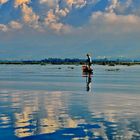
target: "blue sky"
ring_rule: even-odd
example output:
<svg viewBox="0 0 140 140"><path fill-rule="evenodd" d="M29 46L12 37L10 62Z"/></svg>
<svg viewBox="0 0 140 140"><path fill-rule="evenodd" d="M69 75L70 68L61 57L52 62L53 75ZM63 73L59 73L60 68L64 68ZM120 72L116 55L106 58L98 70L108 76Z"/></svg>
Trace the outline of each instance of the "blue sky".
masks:
<svg viewBox="0 0 140 140"><path fill-rule="evenodd" d="M122 57L127 58L140 58L140 43L139 39L140 33L140 0L0 0L0 59L41 59L50 57L71 58L84 58L87 52L92 54L93 58L102 58L106 57L111 58L118 58Z"/></svg>

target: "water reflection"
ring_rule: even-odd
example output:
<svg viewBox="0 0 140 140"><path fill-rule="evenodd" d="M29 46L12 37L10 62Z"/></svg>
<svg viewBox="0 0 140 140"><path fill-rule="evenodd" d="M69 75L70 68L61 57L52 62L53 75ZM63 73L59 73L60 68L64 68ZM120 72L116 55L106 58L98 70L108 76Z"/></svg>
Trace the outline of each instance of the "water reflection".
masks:
<svg viewBox="0 0 140 140"><path fill-rule="evenodd" d="M0 74L0 140L8 140L10 139L15 140L19 139L24 140L30 139L61 140L72 140L86 139L91 140L95 139L116 140L116 139L123 140L129 140L131 139L136 140L140 139L140 106L139 102L140 98L140 86L139 88L140 78L139 67L121 67L121 71L118 73L110 71L105 71L106 67L99 66L95 68L94 79L91 75L87 75L82 78L81 75L81 66L74 67L74 69L67 71L67 66L63 66L59 71L52 66L43 67L37 66L29 66L25 65L21 66L17 66L5 65ZM91 85L94 80L94 94L86 94L85 89L91 92Z"/></svg>
<svg viewBox="0 0 140 140"><path fill-rule="evenodd" d="M83 74L83 77L87 78L86 79L86 90L87 92L91 91L92 81L92 73L87 72L89 73L85 72L83 72L82 76Z"/></svg>
<svg viewBox="0 0 140 140"><path fill-rule="evenodd" d="M0 139L4 139L9 140L9 136L13 140L17 138L22 138L23 140L27 137L33 139L58 139L58 136L61 140L65 139L69 140L71 139L75 140L80 139L136 139L140 138L140 119L139 103L140 95L120 94L119 95L115 94L89 94L65 92L57 92L35 91L1 91L0 94L0 133L6 132L2 135L0 135Z"/></svg>
<svg viewBox="0 0 140 140"><path fill-rule="evenodd" d="M87 91L91 91L91 87L92 77L91 79L92 75L89 73L86 78L86 82L87 84L86 89Z"/></svg>

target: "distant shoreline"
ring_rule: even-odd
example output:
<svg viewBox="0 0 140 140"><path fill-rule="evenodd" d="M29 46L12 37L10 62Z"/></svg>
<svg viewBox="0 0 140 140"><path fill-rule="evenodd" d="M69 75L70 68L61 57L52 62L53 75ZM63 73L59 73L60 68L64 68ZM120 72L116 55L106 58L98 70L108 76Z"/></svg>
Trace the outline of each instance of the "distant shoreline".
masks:
<svg viewBox="0 0 140 140"><path fill-rule="evenodd" d="M46 65L50 64L54 65L52 64L59 65L82 65L86 64L86 60L84 59L73 59L65 58L67 59L53 58L48 58L50 59L36 60L10 60L12 61L8 60L1 60L0 62L1 66L2 64L13 65ZM106 59L97 59L93 60L93 64L102 65L107 65L111 66L120 65L125 65L129 66L134 65L140 65L140 60L126 60L128 59L124 60L118 60L120 59L113 60L109 60L105 58Z"/></svg>

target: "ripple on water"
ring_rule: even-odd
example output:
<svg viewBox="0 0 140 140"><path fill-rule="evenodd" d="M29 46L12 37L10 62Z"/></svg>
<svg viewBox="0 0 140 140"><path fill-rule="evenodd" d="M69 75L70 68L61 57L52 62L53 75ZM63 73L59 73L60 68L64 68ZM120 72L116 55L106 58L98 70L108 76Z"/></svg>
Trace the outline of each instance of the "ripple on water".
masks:
<svg viewBox="0 0 140 140"><path fill-rule="evenodd" d="M140 89L138 88L139 78L135 81L135 73L129 73L129 68L124 72L120 70L119 74L111 72L104 71L100 66L94 71L98 74L92 77L92 87L90 92L86 92L86 77L82 77L80 73L77 72L77 68L69 71L64 71L63 67L58 73L58 68L53 76L52 74L53 68L47 69L44 67L33 66L33 67L22 66L21 69L12 67L12 70L14 77L10 73L3 75L3 79L5 75L6 77L4 82L0 80L0 134L0 140L9 140L9 136L13 140L22 139L20 140L35 139L52 139L57 140L58 138L62 140L79 140L86 139L90 140L97 139L101 140L106 139L116 140L117 139L132 139L136 140L140 139L140 106L139 102L140 98ZM12 79L10 82L6 80L10 75ZM16 70L22 70L22 73L18 72L16 76ZM136 86L132 87L137 80ZM6 90L1 89L2 87L6 87ZM137 76L138 74L138 70L136 70ZM137 92L133 89L136 88ZM70 71L71 75L68 75ZM0 78L2 75L0 72ZM18 85L20 85L20 90L18 86ZM132 78L129 82L128 80Z"/></svg>

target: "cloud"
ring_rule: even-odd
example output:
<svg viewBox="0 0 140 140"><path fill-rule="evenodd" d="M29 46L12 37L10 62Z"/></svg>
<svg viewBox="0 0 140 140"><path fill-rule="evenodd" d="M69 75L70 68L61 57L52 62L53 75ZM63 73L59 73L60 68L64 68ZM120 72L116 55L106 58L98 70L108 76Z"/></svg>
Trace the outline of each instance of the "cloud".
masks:
<svg viewBox="0 0 140 140"><path fill-rule="evenodd" d="M133 13L132 12L133 10L138 8L135 8L138 6L135 6L135 3L138 3L133 0L127 0L123 1L119 0L110 0L109 5L110 6L106 7L106 12L113 12L111 13L115 12L119 14L124 14L122 15L127 14Z"/></svg>
<svg viewBox="0 0 140 140"><path fill-rule="evenodd" d="M69 26L67 25L62 24L64 23L59 22L59 16L56 15L52 9L50 11L49 10L45 19L45 25L48 25L46 26L58 33L61 32L66 32L64 31L68 32L69 30Z"/></svg>
<svg viewBox="0 0 140 140"><path fill-rule="evenodd" d="M68 8L60 9L59 6L58 4L55 10L56 15L60 17L63 17L68 16L66 15L70 12Z"/></svg>
<svg viewBox="0 0 140 140"><path fill-rule="evenodd" d="M46 27L47 27L55 32L69 32L72 27L70 27L72 26L65 23L65 25L62 20L62 18L66 18L66 17L72 10L74 5L75 8L81 8L86 5L86 0L60 0L62 1L56 0L40 0L39 3L42 4L44 4L41 6L44 6L45 3L47 7L46 6L46 11L44 11L45 14L45 12L47 13L43 21L44 21L45 28Z"/></svg>
<svg viewBox="0 0 140 140"><path fill-rule="evenodd" d="M19 7L21 9L22 15L21 19L17 19L24 25L19 24L23 27L26 26L31 27L35 29L39 29L42 28L42 30L45 26L45 30L49 30L50 29L56 32L61 32L62 30L68 32L72 27L71 25L67 25L69 24L63 22L62 18L66 18L69 13L72 12L73 8L79 9L80 8L84 7L87 3L88 2L89 4L89 0L51 0L39 0L39 2L37 6L38 7L43 9L43 12L40 13L39 11L33 11L33 6L27 4L31 3L31 0L15 0L14 2L14 6L15 8ZM92 4L100 0L90 0L90 4L91 2ZM7 24L11 25L11 28L16 26L12 25L14 24L8 23ZM40 14L44 13L43 14L43 15Z"/></svg>
<svg viewBox="0 0 140 140"><path fill-rule="evenodd" d="M106 12L107 11L111 13L112 13L114 12L114 8L115 10L119 5L119 0L110 0L110 2L109 7L106 8Z"/></svg>
<svg viewBox="0 0 140 140"><path fill-rule="evenodd" d="M23 4L21 10L22 8L22 15L23 17L22 18L25 24L31 27L36 29L39 28L38 19L39 21L39 16L33 12L32 8L28 6L25 4Z"/></svg>
<svg viewBox="0 0 140 140"><path fill-rule="evenodd" d="M0 31L7 32L8 31L21 29L22 28L22 24L18 23L20 22L15 21L11 21L10 23L6 25L2 24L0 24Z"/></svg>
<svg viewBox="0 0 140 140"><path fill-rule="evenodd" d="M125 32L138 31L140 27L140 17L132 14L130 15L117 15L117 14L112 12L110 13L98 12L94 12L91 17L91 21L90 21L93 26L94 24L94 26L99 28L99 26L102 27L103 30L109 31L113 33L118 32Z"/></svg>
<svg viewBox="0 0 140 140"><path fill-rule="evenodd" d="M4 4L5 3L9 1L7 0L0 0L0 4Z"/></svg>
<svg viewBox="0 0 140 140"><path fill-rule="evenodd" d="M89 28L93 29L94 28L101 28L104 30L112 30L112 32L118 29L126 30L130 31L135 30L139 27L139 19L140 17L136 14L137 10L134 6L135 1L131 0L127 0L123 1L117 0L108 0L108 3L106 7L101 11L97 11L99 10L95 8L94 10L97 10L91 15L92 11L89 7L93 6L99 2L102 2L102 0L39 0L36 5L34 9L34 4L30 4L31 2L33 3L33 1L29 0L14 0L14 10L20 11L21 13L21 18L16 19L12 19L5 24L0 24L0 30L3 31L9 31L9 28L14 29L20 29L26 27L30 27L34 30L42 29L42 30L46 31L51 29L55 32L67 32L71 30L72 29L77 29L83 28L87 29L86 26L89 26ZM78 24L78 26L75 26L74 22L76 22L78 16L82 14L77 12L83 12L83 16L84 15L82 20L79 20L79 22L83 22L82 24ZM0 3L3 3L9 1L7 0L0 0ZM130 7L134 9L126 13L127 9L130 8ZM91 26L88 25L90 21ZM80 8L84 8L81 11ZM87 12L85 12L85 11L87 7Z"/></svg>
<svg viewBox="0 0 140 140"><path fill-rule="evenodd" d="M32 1L30 0L15 0L15 4L14 5L16 9L19 5L20 6L22 13L22 18L23 24L25 24L27 26L31 27L35 29L39 29L40 27L39 26L39 22L38 22L40 17L38 17L40 16L36 14L33 10L31 6L28 6L28 4Z"/></svg>
<svg viewBox="0 0 140 140"><path fill-rule="evenodd" d="M52 22L56 22L57 20L57 18L52 9L49 11L48 10L47 16L45 20L45 23L48 24Z"/></svg>
<svg viewBox="0 0 140 140"><path fill-rule="evenodd" d="M85 6L87 2L87 0L66 0L67 5L70 7L75 6L77 8L81 8Z"/></svg>
<svg viewBox="0 0 140 140"><path fill-rule="evenodd" d="M114 13L109 13L99 12L95 12L92 14L92 18L93 22L95 22L99 20L100 21L101 21L112 24L119 24L117 23L126 24L138 24L140 21L140 17L133 15L118 15Z"/></svg>
<svg viewBox="0 0 140 140"><path fill-rule="evenodd" d="M30 3L30 0L15 0L15 7L21 6L22 4L26 4Z"/></svg>
<svg viewBox="0 0 140 140"><path fill-rule="evenodd" d="M9 28L12 29L21 29L22 27L21 23L20 23L16 21L11 21L9 24Z"/></svg>
<svg viewBox="0 0 140 140"><path fill-rule="evenodd" d="M59 2L59 0L40 0L39 3L41 4L45 4L52 8L55 7L56 7L56 6Z"/></svg>
<svg viewBox="0 0 140 140"><path fill-rule="evenodd" d="M8 29L6 25L2 24L0 24L0 31L6 32L7 30L8 32Z"/></svg>
<svg viewBox="0 0 140 140"><path fill-rule="evenodd" d="M77 8L81 8L86 5L87 1L88 0L60 0L62 1L58 0L40 0L40 2L39 0L40 4L45 4L52 8L57 6L57 5L61 3L61 5L65 6L66 7L72 8L72 6L76 7ZM89 0L91 1L93 0Z"/></svg>

